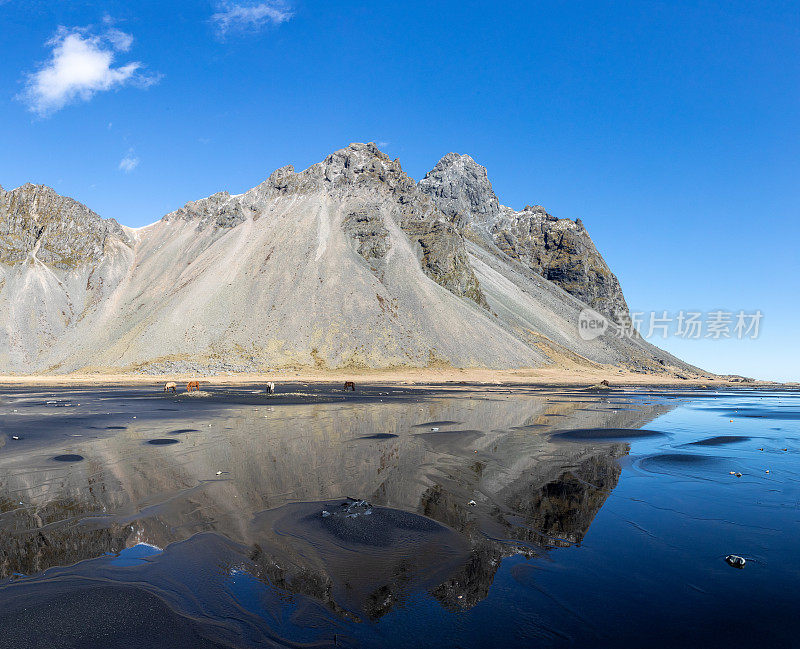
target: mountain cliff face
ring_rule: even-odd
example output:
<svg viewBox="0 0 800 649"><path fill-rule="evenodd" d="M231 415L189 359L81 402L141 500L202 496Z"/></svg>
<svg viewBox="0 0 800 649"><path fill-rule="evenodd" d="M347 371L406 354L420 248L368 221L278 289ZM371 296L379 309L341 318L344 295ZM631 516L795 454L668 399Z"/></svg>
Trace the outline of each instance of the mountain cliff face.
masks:
<svg viewBox="0 0 800 649"><path fill-rule="evenodd" d="M0 191L0 372L132 371L157 372L259 371L281 367L356 367L443 366L505 368L550 365L624 367L639 371L687 371L687 365L640 340L606 335L587 342L577 334L578 312L588 304L606 313L625 304L618 284L579 223L553 219L537 208L515 212L499 205L484 170L467 156L449 155L419 185L373 144L353 144L299 173L289 166L276 170L261 184L240 196L222 192L191 202L146 228L128 229L45 187L26 185L10 192Z"/></svg>
<svg viewBox="0 0 800 649"><path fill-rule="evenodd" d="M36 259L57 269L70 270L85 264L99 262L113 241L128 244L127 238L119 224L112 219L104 220L85 206L69 198L61 196L48 187L27 184L7 193L0 186L0 262L9 265L25 261L35 254Z"/></svg>
<svg viewBox="0 0 800 649"><path fill-rule="evenodd" d="M527 206L520 212L501 205L493 190L485 168L475 162L470 156L449 153L418 183L421 190L432 197L437 206L450 218L459 220L475 241L520 263L616 322L625 321L629 318L628 308L618 281L597 250L580 220L559 219L550 215L542 206Z"/></svg>

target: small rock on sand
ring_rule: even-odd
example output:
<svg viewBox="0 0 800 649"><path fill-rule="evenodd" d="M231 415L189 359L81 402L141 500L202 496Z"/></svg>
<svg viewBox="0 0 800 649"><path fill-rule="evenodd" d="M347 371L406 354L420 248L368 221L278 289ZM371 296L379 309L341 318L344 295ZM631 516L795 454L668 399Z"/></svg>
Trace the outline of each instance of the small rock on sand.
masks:
<svg viewBox="0 0 800 649"><path fill-rule="evenodd" d="M729 555L725 557L725 561L731 566L739 569L744 568L746 562L745 558L738 555Z"/></svg>

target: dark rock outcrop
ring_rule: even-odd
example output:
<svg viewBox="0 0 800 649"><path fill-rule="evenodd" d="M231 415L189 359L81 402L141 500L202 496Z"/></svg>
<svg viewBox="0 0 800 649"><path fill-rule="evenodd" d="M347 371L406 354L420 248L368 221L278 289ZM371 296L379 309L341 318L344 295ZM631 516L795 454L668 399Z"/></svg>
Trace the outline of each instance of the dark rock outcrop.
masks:
<svg viewBox="0 0 800 649"><path fill-rule="evenodd" d="M359 202L363 202L362 193L366 190L390 196L396 207L399 226L418 247L420 262L425 273L439 284L459 297L466 297L485 307L485 301L478 282L468 261L463 239L455 226L430 199L421 192L414 181L405 174L398 160L392 160L372 143L364 144L356 143L327 157L323 162L300 174L320 177L331 184L333 190L343 186ZM362 231L355 227L353 233L361 245ZM370 219L363 211L360 223L365 225Z"/></svg>
<svg viewBox="0 0 800 649"><path fill-rule="evenodd" d="M350 234L356 250L368 263L377 263L384 259L389 249L388 231L383 221L379 206L372 204L368 204L363 207L355 209L348 214L343 222L344 229Z"/></svg>
<svg viewBox="0 0 800 649"><path fill-rule="evenodd" d="M559 219L548 214L542 206L528 206L520 212L500 205L484 167L475 162L470 156L448 153L419 183L419 188L431 197L440 209L453 220L463 226L474 239L498 249L510 258L523 264L541 276L553 282L591 307L617 321L625 321L628 317L628 308L618 281L598 251L580 220Z"/></svg>
<svg viewBox="0 0 800 649"><path fill-rule="evenodd" d="M519 212L503 207L498 218L488 228L493 243L509 257L522 263L543 277L553 282L591 307L618 322L628 318L628 307L618 281L596 248L581 220L558 219L550 215L540 206L527 206Z"/></svg>
<svg viewBox="0 0 800 649"><path fill-rule="evenodd" d="M197 222L197 227L201 230L210 225L225 229L232 228L246 220L246 206L239 201L233 200L229 192L218 192L204 199L189 202L174 212L162 218L166 221L177 219Z"/></svg>
<svg viewBox="0 0 800 649"><path fill-rule="evenodd" d="M432 197L439 208L451 218L463 218L467 224L491 224L500 213L500 205L484 167L478 164L468 155L461 155L451 152L441 158L437 164L419 183L419 189Z"/></svg>
<svg viewBox="0 0 800 649"><path fill-rule="evenodd" d="M77 201L57 194L53 189L42 185L26 184L8 193L0 188L0 262L10 265L24 261L33 255L41 262L62 270L69 270L84 265L98 262L106 252L107 246L113 237L128 245L128 239L122 227L113 219L104 219Z"/></svg>

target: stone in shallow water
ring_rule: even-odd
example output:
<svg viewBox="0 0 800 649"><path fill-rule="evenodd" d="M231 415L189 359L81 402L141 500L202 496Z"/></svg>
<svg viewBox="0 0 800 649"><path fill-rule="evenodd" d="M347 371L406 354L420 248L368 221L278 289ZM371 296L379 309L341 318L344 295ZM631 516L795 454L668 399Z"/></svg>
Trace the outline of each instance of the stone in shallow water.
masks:
<svg viewBox="0 0 800 649"><path fill-rule="evenodd" d="M728 555L725 559L727 563L733 567L741 569L745 566L746 562L745 558L737 555Z"/></svg>

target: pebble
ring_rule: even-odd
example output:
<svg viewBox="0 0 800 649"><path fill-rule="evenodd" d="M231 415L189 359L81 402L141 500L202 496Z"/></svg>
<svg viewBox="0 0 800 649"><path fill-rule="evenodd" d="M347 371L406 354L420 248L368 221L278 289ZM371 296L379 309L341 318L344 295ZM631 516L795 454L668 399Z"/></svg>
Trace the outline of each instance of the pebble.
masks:
<svg viewBox="0 0 800 649"><path fill-rule="evenodd" d="M739 568L743 568L745 566L746 562L745 558L737 555L729 555L725 557L726 562L733 567Z"/></svg>

